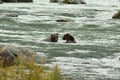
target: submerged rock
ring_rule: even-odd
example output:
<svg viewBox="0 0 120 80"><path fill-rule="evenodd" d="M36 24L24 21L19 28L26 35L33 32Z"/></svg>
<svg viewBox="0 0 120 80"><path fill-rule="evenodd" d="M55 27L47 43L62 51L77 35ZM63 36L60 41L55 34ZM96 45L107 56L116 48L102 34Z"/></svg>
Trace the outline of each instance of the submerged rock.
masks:
<svg viewBox="0 0 120 80"><path fill-rule="evenodd" d="M58 3L61 2L59 3L71 4L85 4L87 3L83 0L61 0L63 1L59 0L51 0L49 1L53 3L58 2Z"/></svg>
<svg viewBox="0 0 120 80"><path fill-rule="evenodd" d="M33 0L17 0L17 2L33 2Z"/></svg>
<svg viewBox="0 0 120 80"><path fill-rule="evenodd" d="M81 4L79 3L84 4L85 4L87 3L83 0L64 0L63 3L70 4Z"/></svg>
<svg viewBox="0 0 120 80"><path fill-rule="evenodd" d="M56 22L74 22L74 20L68 19L60 19L56 20Z"/></svg>
<svg viewBox="0 0 120 80"><path fill-rule="evenodd" d="M118 12L117 13L113 15L112 19L120 19L120 11Z"/></svg>
<svg viewBox="0 0 120 80"><path fill-rule="evenodd" d="M58 0L50 0L51 3L58 2Z"/></svg>
<svg viewBox="0 0 120 80"><path fill-rule="evenodd" d="M12 13L8 13L10 14L6 14L6 16L11 17L18 17L18 14Z"/></svg>
<svg viewBox="0 0 120 80"><path fill-rule="evenodd" d="M33 51L26 48L12 46L10 45L4 45L6 46L1 46L0 49L0 64L2 67L11 66L15 64L15 59L19 59L22 64L22 61L29 62L32 60L34 61L34 57L33 59L34 55L34 52Z"/></svg>

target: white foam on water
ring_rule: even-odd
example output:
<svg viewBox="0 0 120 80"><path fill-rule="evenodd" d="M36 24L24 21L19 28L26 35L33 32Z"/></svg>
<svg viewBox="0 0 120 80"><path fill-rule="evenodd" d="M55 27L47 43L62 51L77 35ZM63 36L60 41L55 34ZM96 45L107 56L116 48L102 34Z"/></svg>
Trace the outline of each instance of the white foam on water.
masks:
<svg viewBox="0 0 120 80"><path fill-rule="evenodd" d="M71 72L78 71L76 72L82 73L84 72L86 74L91 74L91 77L93 73L94 74L100 76L105 76L109 78L118 79L120 78L119 73L120 72L115 70L120 68L120 59L119 61L120 56L118 57L116 57L112 59L108 58L96 59L98 58L91 58L85 59L70 57L59 57L53 58L58 62L52 62L56 64L57 64L62 68L60 69L71 70ZM90 76L88 75L87 75L88 77ZM94 78L96 77L95 75ZM88 71L90 72L87 72ZM69 75L69 72L68 73Z"/></svg>
<svg viewBox="0 0 120 80"><path fill-rule="evenodd" d="M67 54L71 54L78 53L83 54L92 52L96 52L95 51L85 50L80 50L76 49L73 51L69 51L65 53Z"/></svg>

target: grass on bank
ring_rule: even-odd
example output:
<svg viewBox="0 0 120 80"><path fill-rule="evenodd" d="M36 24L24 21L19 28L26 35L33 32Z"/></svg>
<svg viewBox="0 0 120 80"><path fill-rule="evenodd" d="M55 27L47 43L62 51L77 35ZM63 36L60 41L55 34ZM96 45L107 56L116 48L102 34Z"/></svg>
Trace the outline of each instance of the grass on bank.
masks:
<svg viewBox="0 0 120 80"><path fill-rule="evenodd" d="M25 62L22 64L16 65L9 67L2 68L1 66L0 71L0 80L65 80L65 79L61 74L60 70L59 70L58 66L56 66L52 69L54 70L46 70L44 66L43 65L45 64L38 66L34 65L34 62L25 63Z"/></svg>

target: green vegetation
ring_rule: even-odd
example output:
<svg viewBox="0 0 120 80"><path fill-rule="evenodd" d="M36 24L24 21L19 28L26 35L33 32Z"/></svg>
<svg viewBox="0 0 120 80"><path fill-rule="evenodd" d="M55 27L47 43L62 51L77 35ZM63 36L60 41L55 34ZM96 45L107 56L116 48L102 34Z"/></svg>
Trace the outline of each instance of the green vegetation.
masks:
<svg viewBox="0 0 120 80"><path fill-rule="evenodd" d="M41 66L37 66L33 63L35 62L31 62L27 63L25 62L23 63L18 65L18 64L13 66L2 68L1 66L0 71L0 80L65 80L65 79L61 74L60 70L59 70L58 66L56 66L52 69L54 70L46 70L44 66L44 64L39 65Z"/></svg>

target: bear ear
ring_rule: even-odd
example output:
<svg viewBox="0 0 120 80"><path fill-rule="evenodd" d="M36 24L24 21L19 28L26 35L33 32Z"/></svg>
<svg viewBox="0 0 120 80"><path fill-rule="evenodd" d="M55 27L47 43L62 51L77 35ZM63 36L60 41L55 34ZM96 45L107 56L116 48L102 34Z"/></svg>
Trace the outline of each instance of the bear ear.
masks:
<svg viewBox="0 0 120 80"><path fill-rule="evenodd" d="M67 34L64 35L69 36L68 32Z"/></svg>
<svg viewBox="0 0 120 80"><path fill-rule="evenodd" d="M56 34L51 34L51 36L54 36Z"/></svg>
<svg viewBox="0 0 120 80"><path fill-rule="evenodd" d="M50 35L53 36L53 34Z"/></svg>
<svg viewBox="0 0 120 80"><path fill-rule="evenodd" d="M57 35L58 37L58 33L54 34L51 34L51 36L53 36Z"/></svg>

